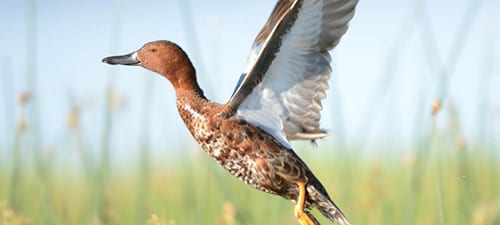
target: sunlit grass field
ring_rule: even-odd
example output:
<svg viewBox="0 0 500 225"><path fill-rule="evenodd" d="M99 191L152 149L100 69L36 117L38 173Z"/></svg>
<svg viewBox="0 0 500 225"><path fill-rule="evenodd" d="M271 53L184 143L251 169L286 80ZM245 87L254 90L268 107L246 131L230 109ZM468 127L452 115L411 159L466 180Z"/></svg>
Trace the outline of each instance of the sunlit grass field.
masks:
<svg viewBox="0 0 500 225"><path fill-rule="evenodd" d="M41 160L32 153L23 153L16 161L16 153L11 154L13 158L0 166L0 225L40 224L162 224L297 224L293 214L293 202L252 189L230 175L200 150L178 155L174 158L152 160L142 155L137 161L121 169L109 168L105 161L95 161L77 160L71 163L43 155ZM376 150L377 154L362 157L358 148L340 149L320 144L318 149L305 144L299 146L297 151L311 167L329 191L332 197L354 224L471 224L475 225L500 224L500 170L493 149L468 146L463 140L454 138L446 131L434 133L426 142L419 143L420 148L410 151L391 152L390 148ZM315 212L322 224L330 224ZM192 143L186 143L186 148L192 148Z"/></svg>

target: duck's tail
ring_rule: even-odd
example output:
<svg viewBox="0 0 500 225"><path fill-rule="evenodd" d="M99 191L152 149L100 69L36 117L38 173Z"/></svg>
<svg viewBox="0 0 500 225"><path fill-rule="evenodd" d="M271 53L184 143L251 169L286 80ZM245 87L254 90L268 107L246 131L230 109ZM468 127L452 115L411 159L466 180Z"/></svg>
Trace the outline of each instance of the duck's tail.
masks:
<svg viewBox="0 0 500 225"><path fill-rule="evenodd" d="M335 204L329 197L327 193L321 185L312 184L307 187L308 192L309 196L312 201L311 202L321 213L324 216L333 222L342 225L352 225L347 218L343 213Z"/></svg>

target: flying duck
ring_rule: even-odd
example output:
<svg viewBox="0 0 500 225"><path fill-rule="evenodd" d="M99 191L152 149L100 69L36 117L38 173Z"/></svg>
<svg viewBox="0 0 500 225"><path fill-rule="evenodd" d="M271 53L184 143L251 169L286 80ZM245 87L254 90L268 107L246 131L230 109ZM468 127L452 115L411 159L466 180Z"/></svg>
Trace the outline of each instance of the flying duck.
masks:
<svg viewBox="0 0 500 225"><path fill-rule="evenodd" d="M168 79L175 90L177 108L182 119L194 138L208 154L233 175L254 188L292 200L296 203L294 211L300 225L315 225L319 223L310 212L310 208L316 208L328 219L339 224L351 224L344 214L331 199L323 186L306 164L291 148L290 140L315 140L326 136L327 132L319 127L322 107L321 101L325 98L331 71L329 50L333 49L347 30L349 22L353 16L357 0L279 0L266 24L256 37L244 68L233 94L227 103L221 104L208 100L197 82L195 68L185 52L173 42L161 40L147 43L138 50L129 54L104 58L102 61L109 64L134 65L140 66L157 73Z"/></svg>

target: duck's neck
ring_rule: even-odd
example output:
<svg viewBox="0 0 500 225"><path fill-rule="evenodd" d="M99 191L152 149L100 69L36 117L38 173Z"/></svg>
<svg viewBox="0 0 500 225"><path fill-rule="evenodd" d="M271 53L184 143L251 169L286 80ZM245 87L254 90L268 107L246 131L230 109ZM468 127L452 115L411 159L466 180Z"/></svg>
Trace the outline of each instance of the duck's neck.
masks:
<svg viewBox="0 0 500 225"><path fill-rule="evenodd" d="M186 119L183 113L197 111L195 112L200 112L205 105L209 102L204 95L203 91L198 84L194 70L187 71L181 71L185 74L176 76L177 80L170 80L174 87L176 94L176 99L177 107L182 118L186 123Z"/></svg>
<svg viewBox="0 0 500 225"><path fill-rule="evenodd" d="M187 108L192 111L194 110L201 113L203 107L208 104L209 100L205 97L203 92L195 80L188 81L184 81L180 80L178 86L174 86L176 94L176 101L178 109L181 114L185 112Z"/></svg>
<svg viewBox="0 0 500 225"><path fill-rule="evenodd" d="M182 99L202 100L208 101L204 95L203 91L196 82L195 80L194 82L190 82L188 83L182 84L178 87L173 87L175 88L176 96L177 100Z"/></svg>
<svg viewBox="0 0 500 225"><path fill-rule="evenodd" d="M179 114L188 129L194 137L198 140L197 127L203 126L203 124L206 124L209 120L210 115L207 114L207 110L209 109L210 101L205 98L201 89L197 85L189 89L176 89L176 103Z"/></svg>

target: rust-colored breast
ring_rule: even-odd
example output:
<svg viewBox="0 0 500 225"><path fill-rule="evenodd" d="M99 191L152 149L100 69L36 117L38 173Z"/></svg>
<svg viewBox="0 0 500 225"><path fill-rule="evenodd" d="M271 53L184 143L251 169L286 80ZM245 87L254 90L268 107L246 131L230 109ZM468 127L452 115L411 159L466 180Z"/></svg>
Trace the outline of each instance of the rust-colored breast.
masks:
<svg viewBox="0 0 500 225"><path fill-rule="evenodd" d="M211 102L201 103L195 103L178 99L177 104L179 112L191 133L196 140L207 153L232 174L246 183L256 188L269 193L278 194L288 198L295 198L296 194L296 181L306 181L306 175L309 171L306 165L296 156L294 152L286 148L278 142L270 135L243 120L228 116L225 109L226 106Z"/></svg>

